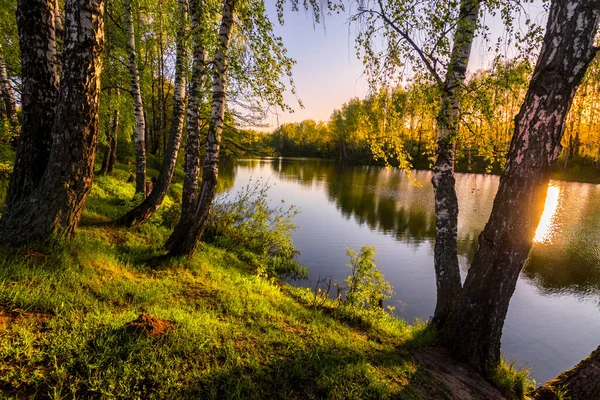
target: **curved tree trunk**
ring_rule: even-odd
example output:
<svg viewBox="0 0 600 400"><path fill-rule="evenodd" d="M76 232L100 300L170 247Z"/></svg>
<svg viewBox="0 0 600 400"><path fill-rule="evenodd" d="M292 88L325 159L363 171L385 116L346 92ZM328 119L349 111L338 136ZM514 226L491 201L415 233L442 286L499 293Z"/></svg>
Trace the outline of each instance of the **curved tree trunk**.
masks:
<svg viewBox="0 0 600 400"><path fill-rule="evenodd" d="M200 155L199 151L200 145L200 111L204 87L205 67L205 61L206 53L202 39L203 34L202 32L203 26L201 22L201 10L197 0L191 0L191 8L192 29L195 37L193 52L193 61L192 74L188 104L186 125L187 129L187 135L185 153L184 180L182 198L182 208L181 219L185 221L192 218L198 192L198 186L200 166Z"/></svg>
<svg viewBox="0 0 600 400"><path fill-rule="evenodd" d="M56 49L55 24L55 0L19 0L17 4L17 21L21 54L22 76L22 91L21 100L23 125L17 148L15 166L10 182L6 200L5 213L37 188L47 166L52 142L52 130L59 91L59 80Z"/></svg>
<svg viewBox="0 0 600 400"><path fill-rule="evenodd" d="M18 136L20 130L20 126L17 115L15 98L14 97L13 91L8 78L5 61L1 52L1 46L0 48L0 92L3 99L5 111L5 117L7 118L10 128L11 134L14 136Z"/></svg>
<svg viewBox="0 0 600 400"><path fill-rule="evenodd" d="M436 275L437 295L437 301L434 316L432 322L438 326L443 326L451 309L452 303L458 296L461 290L461 282L457 251L458 203L455 187L454 168L456 139L459 128L460 99L464 84L466 73L479 16L479 0L461 0L458 24L454 39L451 57L442 91L441 109L437 117L437 148L432 183L434 187L435 199L436 230L434 252L434 263Z"/></svg>
<svg viewBox="0 0 600 400"><path fill-rule="evenodd" d="M130 76L131 91L133 99L135 122L134 144L135 148L136 164L136 168L135 193L141 193L146 196L145 186L146 178L145 124L144 110L141 93L139 72L136 59L137 59L135 44L135 38L131 0L123 0L124 16L124 21L126 33L128 60L128 65Z"/></svg>
<svg viewBox="0 0 600 400"><path fill-rule="evenodd" d="M174 87L173 102L173 112L170 135L166 153L164 157L162 166L157 181L148 197L145 198L143 202L120 218L116 222L119 224L127 226L136 226L146 221L158 208L162 203L171 181L175 167L180 146L183 128L185 105L185 67L187 63L186 45L185 40L186 35L187 7L185 0L179 0L179 4L182 15L180 26L177 37L176 71Z"/></svg>
<svg viewBox="0 0 600 400"><path fill-rule="evenodd" d="M520 272L532 246L532 239L541 216L549 181L550 170L560 153L566 118L574 95L588 66L597 51L593 45L600 15L600 3L595 0L572 1L554 0L551 6L543 45L522 107L515 119L515 129L505 169L502 176L489 221L480 236L477 251L464 285L462 295L454 307L442 335L442 340L452 351L455 357L469 362L482 373L488 373L499 363L501 334L508 307Z"/></svg>
<svg viewBox="0 0 600 400"><path fill-rule="evenodd" d="M557 400L560 398L555 394L559 390L566 393L567 398L571 400L581 400L600 399L600 345L593 353L570 370L563 372L556 378L535 390L532 397L537 400Z"/></svg>
<svg viewBox="0 0 600 400"><path fill-rule="evenodd" d="M171 236L167 242L167 248L170 256L186 255L191 257L206 225L207 220L216 192L218 177L218 168L220 144L226 101L226 78L228 49L233 25L233 18L236 0L224 0L222 18L219 33L218 46L215 54L213 79L211 117L209 125L202 179L200 193L195 206L193 218L189 220L180 220Z"/></svg>
<svg viewBox="0 0 600 400"><path fill-rule="evenodd" d="M52 134L55 139L52 145L47 169L43 176L38 189L11 208L9 215L3 215L0 236L3 244L17 246L36 241L45 241L49 239L70 239L80 219L84 204L92 185L94 161L98 135L98 110L104 27L103 22L104 4L103 0L67 0L65 13L66 24L65 47L59 103L57 109ZM23 21L37 27L41 22L37 17ZM24 74L30 66L24 62Z"/></svg>

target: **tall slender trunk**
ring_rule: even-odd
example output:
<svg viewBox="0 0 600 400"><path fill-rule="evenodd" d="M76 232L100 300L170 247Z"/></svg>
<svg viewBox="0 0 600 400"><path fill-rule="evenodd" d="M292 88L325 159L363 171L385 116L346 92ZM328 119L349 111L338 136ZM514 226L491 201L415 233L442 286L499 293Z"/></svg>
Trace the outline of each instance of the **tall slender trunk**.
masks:
<svg viewBox="0 0 600 400"><path fill-rule="evenodd" d="M559 398L556 394L557 390L561 390L562 392L566 392L566 396L571 400L581 400L600 399L600 345L595 351L573 368L560 374L558 377L548 382L543 386L539 387L533 394L533 398L537 400L558 400Z"/></svg>
<svg viewBox="0 0 600 400"><path fill-rule="evenodd" d="M17 115L16 104L12 88L9 81L4 58L1 52L2 49L0 45L0 92L3 99L5 110L5 115L9 123L11 134L17 136L20 130L20 126Z"/></svg>
<svg viewBox="0 0 600 400"><path fill-rule="evenodd" d="M21 101L23 125L17 148L15 164L6 199L5 213L27 196L38 186L48 163L52 141L52 129L59 92L59 80L56 50L55 23L55 0L19 0L17 4L17 21L21 54L22 76L22 88ZM33 25L30 21L37 21Z"/></svg>
<svg viewBox="0 0 600 400"><path fill-rule="evenodd" d="M114 108L113 112L111 130L112 133L110 139L110 153L108 158L108 162L107 169L106 173L110 174L113 170L116 163L117 157L117 144L118 140L119 118L119 109L118 105ZM116 92L117 102L120 95L120 91L117 87Z"/></svg>
<svg viewBox="0 0 600 400"><path fill-rule="evenodd" d="M185 105L185 66L187 65L186 42L187 5L185 0L179 0L179 5L181 13L180 26L177 37L176 70L174 86L173 105L173 112L170 135L167 150L164 156L161 170L156 183L151 192L142 203L118 219L116 223L127 226L136 226L146 221L158 208L162 203L171 181L175 167L180 146L183 128Z"/></svg>
<svg viewBox="0 0 600 400"><path fill-rule="evenodd" d="M208 216L215 196L218 178L218 168L220 144L226 101L226 79L228 50L233 24L234 11L237 0L224 0L221 24L219 31L218 45L213 63L214 69L212 87L212 97L211 116L209 124L202 180L199 197L196 203L193 218L186 221L180 220L171 236L167 242L167 248L170 256L186 255L191 257L200 238L205 228Z"/></svg>
<svg viewBox="0 0 600 400"><path fill-rule="evenodd" d="M135 38L131 0L123 0L124 14L124 21L126 33L128 60L128 65L130 77L130 82L133 101L135 121L135 128L134 139L136 163L136 168L135 193L142 193L145 198L146 164L145 137L146 133L144 111L141 93L139 72L137 64L137 57L135 43Z"/></svg>
<svg viewBox="0 0 600 400"><path fill-rule="evenodd" d="M597 51L593 44L600 16L600 3L596 0L554 0L551 5L543 45L523 104L515 119L515 128L505 169L502 176L489 221L479 237L478 247L459 299L455 304L442 334L442 342L451 349L455 357L469 362L482 373L489 373L499 362L501 333L511 297L514 291L519 274L532 246L532 239L541 216L549 182L550 169L561 152L561 141L565 127L565 120L575 93L588 66Z"/></svg>
<svg viewBox="0 0 600 400"><path fill-rule="evenodd" d="M184 180L182 198L182 208L181 219L185 221L191 219L193 215L194 206L197 198L200 166L200 155L199 151L200 145L200 110L203 96L205 71L205 61L206 53L202 38L203 34L202 30L203 26L200 20L200 14L201 10L197 0L191 0L191 7L192 28L195 38L193 50L193 63L186 122L187 132L187 136L185 152Z"/></svg>
<svg viewBox="0 0 600 400"><path fill-rule="evenodd" d="M109 106L105 129L106 142L107 142L104 153L100 171L99 172L100 175L105 175L113 170L116 159L116 142L118 126L119 113L118 104L115 108L112 98L112 89L109 89ZM119 94L119 90L117 87L116 92L116 97L118 100Z"/></svg>
<svg viewBox="0 0 600 400"><path fill-rule="evenodd" d="M105 133L106 140L106 144L103 156L100 170L98 172L99 175L106 175L108 168L108 164L111 150L110 148L111 124L112 110L113 106L112 99L112 89L108 89L108 108L107 112L108 116L107 116L104 129Z"/></svg>
<svg viewBox="0 0 600 400"><path fill-rule="evenodd" d="M437 301L433 319L433 323L439 326L443 326L452 307L452 303L460 293L461 283L457 252L458 203L455 187L454 169L456 140L459 128L460 99L462 92L473 41L478 22L480 2L476 0L461 0L458 24L454 37L453 47L449 65L442 90L441 108L437 118L437 148L432 181L435 195L436 231L435 237L434 257L437 291Z"/></svg>
<svg viewBox="0 0 600 400"><path fill-rule="evenodd" d="M8 213L4 213L0 226L0 237L3 244L18 246L36 241L45 241L52 238L60 240L71 238L80 219L86 199L92 185L94 161L98 135L98 110L104 27L103 22L104 0L67 0L65 9L66 31L65 37L60 95L52 132L54 138L47 167L38 188L28 196L11 207ZM50 20L39 14L22 15L22 23L37 28ZM29 59L23 63L23 74L27 76L29 68L38 69L39 65L31 64Z"/></svg>

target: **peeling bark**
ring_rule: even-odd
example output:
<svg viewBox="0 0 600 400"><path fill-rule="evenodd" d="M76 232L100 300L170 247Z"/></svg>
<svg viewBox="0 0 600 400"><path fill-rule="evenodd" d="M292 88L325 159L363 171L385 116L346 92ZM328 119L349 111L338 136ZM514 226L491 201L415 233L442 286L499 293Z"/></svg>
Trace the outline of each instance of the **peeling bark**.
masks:
<svg viewBox="0 0 600 400"><path fill-rule="evenodd" d="M227 58L231 34L234 22L233 17L237 0L224 0L221 24L219 31L218 45L213 62L214 66L212 89L212 99L211 116L209 124L208 133L200 194L195 204L193 218L189 220L180 220L167 242L166 246L169 251L169 256L178 256L185 255L189 257L193 255L196 245L205 228L209 213L215 196L218 179L218 167L221 136L224 118L226 99L226 84Z"/></svg>
<svg viewBox="0 0 600 400"><path fill-rule="evenodd" d="M59 91L59 82L55 30L55 0L19 0L17 4L17 21L21 54L22 76L22 92L21 96L22 116L22 128L17 148L14 170L10 181L5 208L5 213L37 188L47 166L52 142L52 130Z"/></svg>
<svg viewBox="0 0 600 400"><path fill-rule="evenodd" d="M6 245L18 246L32 242L53 239L62 240L71 238L80 219L87 196L91 189L93 176L94 160L98 136L98 109L104 28L103 20L104 0L67 0L65 10L65 37L60 97L52 131L53 138L48 165L38 188L28 196L11 207L8 213L4 213L0 226L0 241ZM30 26L37 27L46 23L42 16L33 14L21 21ZM29 60L23 64L25 76L29 68L36 69L38 65L30 65Z"/></svg>
<svg viewBox="0 0 600 400"><path fill-rule="evenodd" d="M565 127L565 121L575 93L589 64L597 52L593 45L600 16L600 3L595 0L554 0L551 5L544 41L523 105L515 120L515 129L508 156L508 161L502 176L489 221L479 237L477 250L460 298L454 307L442 335L442 342L452 350L454 357L470 362L481 373L489 373L499 362L501 333L511 297L514 291L519 274L532 246L532 241L542 213L549 180L550 170L562 150L561 141Z"/></svg>
<svg viewBox="0 0 600 400"><path fill-rule="evenodd" d="M149 195L145 198L143 202L118 219L116 223L127 226L136 226L148 220L153 213L158 209L164 199L172 178L176 163L181 141L183 127L185 108L185 67L187 63L186 45L185 40L186 35L187 7L185 0L178 0L182 17L177 37L176 72L174 85L173 104L173 111L170 136L160 173L156 182Z"/></svg>
<svg viewBox="0 0 600 400"><path fill-rule="evenodd" d="M134 141L136 161L136 177L135 181L136 193L141 193L146 196L145 188L146 178L146 161L145 138L146 132L144 110L141 93L139 72L137 64L137 57L135 45L135 38L131 0L123 0L124 16L124 22L126 33L128 60L128 65L130 76L130 82L134 108L135 126Z"/></svg>
<svg viewBox="0 0 600 400"><path fill-rule="evenodd" d="M479 16L479 1L469 0L462 0L460 5L459 18L450 61L442 91L441 108L437 118L437 147L432 182L434 187L435 197L436 230L434 252L434 263L436 275L437 295L437 301L434 316L432 322L438 326L443 326L451 309L453 301L457 298L461 290L461 282L457 251L458 202L455 187L454 168L456 139L459 127L460 99Z"/></svg>

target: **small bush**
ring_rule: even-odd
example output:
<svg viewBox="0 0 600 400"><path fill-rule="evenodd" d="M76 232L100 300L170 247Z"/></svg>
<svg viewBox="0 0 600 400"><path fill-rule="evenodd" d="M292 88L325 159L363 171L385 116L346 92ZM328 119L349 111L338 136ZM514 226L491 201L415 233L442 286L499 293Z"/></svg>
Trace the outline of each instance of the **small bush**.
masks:
<svg viewBox="0 0 600 400"><path fill-rule="evenodd" d="M300 212L293 206L286 207L284 201L274 207L269 201L268 192L270 186L266 183L259 180L255 182L251 181L231 198L229 193L217 198L211 211L203 239L242 255L245 260L251 261L255 257L248 257L247 251L256 255L255 264L265 264L267 269L266 273L284 278L301 279L307 277L306 269L293 259L299 253L292 240L292 232L297 228L292 219Z"/></svg>
<svg viewBox="0 0 600 400"><path fill-rule="evenodd" d="M394 310L392 306L383 307L383 302L393 296L393 288L375 264L375 250L373 246L364 245L358 252L348 247L347 253L350 258L349 267L353 270L345 280L347 287L343 286L329 277L319 277L314 292L313 306L322 306L326 304L335 308L337 313L345 319L366 325L372 325L375 320L379 321L383 318L389 318ZM334 301L330 297L335 287L336 292Z"/></svg>
<svg viewBox="0 0 600 400"><path fill-rule="evenodd" d="M383 310L383 301L390 298L393 294L393 290L391 285L384 277L382 273L375 264L375 250L373 246L364 245L358 253L349 247L346 252L350 258L350 262L348 265L352 270L351 274L346 278L347 288L346 297L343 303L354 308L364 310Z"/></svg>

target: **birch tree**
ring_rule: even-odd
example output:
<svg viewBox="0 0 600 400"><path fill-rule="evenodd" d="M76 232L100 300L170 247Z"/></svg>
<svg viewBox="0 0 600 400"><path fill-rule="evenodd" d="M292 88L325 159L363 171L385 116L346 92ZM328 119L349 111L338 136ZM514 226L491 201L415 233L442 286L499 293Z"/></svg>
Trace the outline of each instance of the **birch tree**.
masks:
<svg viewBox="0 0 600 400"><path fill-rule="evenodd" d="M156 184L143 202L128 212L117 220L117 223L128 226L136 226L146 221L158 208L162 203L172 179L180 146L182 135L185 111L185 90L186 82L187 51L186 46L188 5L186 0L178 0L179 8L179 17L178 15L179 26L177 38L176 63L176 68L173 99L173 110L170 136L159 175Z"/></svg>
<svg viewBox="0 0 600 400"><path fill-rule="evenodd" d="M58 63L56 49L55 14L55 2L51 0L38 0L30 1L20 0L17 4L17 22L21 52L22 88L21 101L23 125L17 149L14 169L9 185L5 207L5 213L30 194L38 187L48 163L52 141L52 128L58 99L60 78L58 74Z"/></svg>
<svg viewBox="0 0 600 400"><path fill-rule="evenodd" d="M461 287L457 250L458 203L455 188L454 170L456 143L459 125L460 100L480 12L480 0L461 0L460 3L393 1L359 1L358 13L352 18L364 25L364 30L357 36L357 43L364 52L365 61L371 70L374 81L386 78L386 72L381 73L380 68L389 68L394 70L399 66L391 64L399 57L405 57L404 64L417 66L433 79L442 93L440 110L437 117L437 146L432 183L434 188L436 217L436 232L434 254L434 264L436 273L437 299L433 322L439 325L445 321L453 301ZM379 23L383 25L387 43L390 47L385 56L375 53L373 42L377 32ZM413 35L420 34L429 36L420 42ZM452 42L446 37L452 35Z"/></svg>
<svg viewBox="0 0 600 400"><path fill-rule="evenodd" d="M540 220L547 191L551 169L562 150L561 140L565 129L565 121L577 89L587 69L597 52L594 42L600 18L600 3L595 0L553 0L551 5L542 48L522 106L515 119L515 126L506 166L502 175L490 218L479 238L477 250L463 288L454 303L448 319L442 329L442 342L451 349L454 356L469 362L483 374L488 374L499 363L501 334L510 300L523 265L529 254L535 232Z"/></svg>
<svg viewBox="0 0 600 400"><path fill-rule="evenodd" d="M51 132L53 139L46 168L43 172L38 187L15 203L3 214L0 223L0 240L2 244L16 246L38 241L71 239L80 219L86 199L91 189L94 161L98 136L98 107L104 31L103 16L105 3L101 0L67 0L65 6L65 36L59 99L55 112L48 116L50 109L38 109L37 119L41 120L49 116L53 123ZM28 0L26 9L19 16L19 24L45 34L29 36L22 34L22 50L25 54L28 46L40 51L39 58L23 57L22 70L24 76L45 76L56 70L49 67L49 60L53 60L53 48L47 45L52 42L46 32L53 32L54 21L53 14L49 11L54 2L36 2L36 7L32 7L32 2ZM18 152L25 157L32 157L26 151L33 151L32 146L24 147L20 140ZM37 116L31 109L31 119ZM22 136L27 132L24 127ZM46 84L45 89L52 85Z"/></svg>
<svg viewBox="0 0 600 400"><path fill-rule="evenodd" d="M124 20L124 25L126 37L126 45L128 57L128 67L130 75L130 81L131 93L133 100L135 123L134 141L136 162L135 187L135 192L142 194L145 199L146 195L146 155L145 134L146 130L144 109L140 85L140 77L137 62L137 55L136 51L133 12L131 0L123 0Z"/></svg>
<svg viewBox="0 0 600 400"><path fill-rule="evenodd" d="M226 100L226 85L227 59L232 31L234 23L234 12L238 0L224 0L217 48L213 62L213 67L211 113L209 124L201 186L199 195L194 206L194 213L191 220L180 220L167 243L167 248L171 256L187 255L191 256L195 250L196 244L203 232L216 192L218 177L218 169L220 142L224 119Z"/></svg>
<svg viewBox="0 0 600 400"><path fill-rule="evenodd" d="M181 220L185 221L191 219L193 214L193 207L196 202L197 197L200 166L200 115L202 102L205 89L207 65L205 65L206 53L206 42L205 38L206 32L204 28L206 16L199 0L191 0L191 14L193 41L192 75L190 84L186 126L186 142L184 168L184 179L182 195L182 205Z"/></svg>

